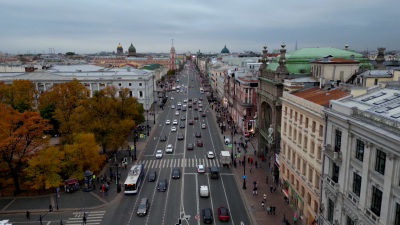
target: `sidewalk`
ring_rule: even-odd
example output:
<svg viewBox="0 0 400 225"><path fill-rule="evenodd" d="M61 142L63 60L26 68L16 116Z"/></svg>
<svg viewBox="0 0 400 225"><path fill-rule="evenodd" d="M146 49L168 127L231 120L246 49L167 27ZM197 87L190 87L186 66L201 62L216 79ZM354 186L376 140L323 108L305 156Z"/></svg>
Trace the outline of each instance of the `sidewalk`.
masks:
<svg viewBox="0 0 400 225"><path fill-rule="evenodd" d="M122 186L121 192L117 194L117 188L116 181L112 180L107 196L101 197L99 189L102 183L95 182L96 190L89 192L83 191L82 185L80 190L70 194L60 190L59 197L57 199L59 208L58 212L90 210L101 208L112 204L123 196L124 187ZM55 206L57 205L56 198L56 193L46 195L32 196L4 197L0 198L0 214L5 214L24 213L29 210L32 213L43 213L48 211L50 205ZM150 130L150 135L145 138L141 138L136 142L137 154L137 161L132 162L131 160L128 161L127 170L120 166L118 170L121 174L121 183L124 183L129 169L132 164L139 161L147 144L150 140L150 138L156 129L155 126ZM116 163L113 157L105 166L99 174L95 174L97 179L100 175L106 174L109 178L111 168L113 173L116 173ZM121 158L126 155L129 156L129 152L125 150L121 150L117 157ZM133 145L133 135L130 135L127 140L129 145ZM158 114L156 113L156 126L158 123L158 115L164 111L158 110ZM153 120L149 121L149 125L153 126ZM58 211L54 207L53 211ZM153 115L151 118L148 119L153 119ZM60 189L64 188L60 186Z"/></svg>
<svg viewBox="0 0 400 225"><path fill-rule="evenodd" d="M243 179L244 169L245 169L246 181L246 189L242 189L242 196L247 206L246 210L248 211L252 218L253 224L261 225L262 224L284 224L283 221L284 215L290 224L294 224L293 219L294 212L284 200L284 195L278 183L272 182L271 172L267 160L263 162L254 153L258 145L257 139L253 136L248 144L247 152L241 147L239 147L240 151L240 157L237 158L237 167L231 167L236 176L236 180L239 188L243 188ZM219 129L220 140L222 141L224 136L227 138L231 139L231 132L228 128L222 135ZM276 207L275 215L268 215L266 208L272 206ZM259 183L257 184L258 190L258 194L253 196L253 182L255 181ZM242 135L236 134L231 141L233 143L234 141L239 142ZM245 168L242 165L239 165L238 160L243 160L244 155L246 155L246 159ZM267 195L264 209L262 209L261 204L264 194ZM214 120L216 120L215 106L214 109L208 109L212 112ZM254 160L253 164L248 163L247 156L248 156ZM255 168L255 161L262 167ZM225 150L231 152L231 148L225 146ZM276 191L271 193L270 188L272 186L274 190L276 187ZM254 206L254 211L252 212L251 207L252 203ZM302 224L298 217L297 224ZM233 151L234 155L237 150L237 146ZM265 181L268 175L268 183ZM232 147L236 147L232 143ZM227 124L226 120L223 121ZM251 167L251 173L249 167Z"/></svg>

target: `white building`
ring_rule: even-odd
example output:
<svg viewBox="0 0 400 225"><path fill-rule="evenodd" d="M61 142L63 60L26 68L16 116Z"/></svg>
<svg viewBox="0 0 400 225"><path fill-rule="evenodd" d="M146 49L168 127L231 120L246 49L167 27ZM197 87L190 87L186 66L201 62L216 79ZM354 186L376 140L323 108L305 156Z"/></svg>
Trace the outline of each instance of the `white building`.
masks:
<svg viewBox="0 0 400 225"><path fill-rule="evenodd" d="M378 86L353 90L351 95L341 99L331 101L329 108L325 108L325 134L322 168L323 189L322 193L320 217L324 224L361 224L400 225L400 164L399 160L400 150L400 82L388 82L385 88Z"/></svg>
<svg viewBox="0 0 400 225"><path fill-rule="evenodd" d="M138 98L139 103L143 103L144 110L148 110L156 99L153 91L156 91L155 82L155 71L136 69L105 68L87 64L83 65L71 65L55 66L48 70L44 70L31 72L0 73L0 80L9 83L16 79L23 79L30 80L35 84L38 91L41 92L49 90L54 84L67 82L76 79L85 85L90 92L89 97L93 96L94 92L111 85L115 86L117 88L121 87L130 89L129 96Z"/></svg>

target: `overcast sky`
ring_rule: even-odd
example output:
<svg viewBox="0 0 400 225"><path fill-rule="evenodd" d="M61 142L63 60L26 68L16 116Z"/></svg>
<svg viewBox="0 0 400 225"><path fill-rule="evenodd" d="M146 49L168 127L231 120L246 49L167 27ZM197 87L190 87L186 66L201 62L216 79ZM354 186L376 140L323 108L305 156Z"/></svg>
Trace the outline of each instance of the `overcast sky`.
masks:
<svg viewBox="0 0 400 225"><path fill-rule="evenodd" d="M132 41L138 52L169 52L172 38L177 52L181 53L189 51L193 53L200 49L203 53L220 52L224 45L232 52L241 52L245 50L261 51L265 43L270 51L279 48L281 42L285 42L289 51L294 50L296 41L299 48L308 47L330 47L343 48L347 42L352 50L362 51L367 49L374 50L378 47L385 47L389 50L399 49L400 27L399 19L400 11L400 1L396 0L264 0L112 0L70 0L66 1L54 0L0 0L0 51L12 53L38 53L49 52L49 48L54 48L56 53L71 51L78 53L94 53L102 51L115 51L119 42L126 51Z"/></svg>

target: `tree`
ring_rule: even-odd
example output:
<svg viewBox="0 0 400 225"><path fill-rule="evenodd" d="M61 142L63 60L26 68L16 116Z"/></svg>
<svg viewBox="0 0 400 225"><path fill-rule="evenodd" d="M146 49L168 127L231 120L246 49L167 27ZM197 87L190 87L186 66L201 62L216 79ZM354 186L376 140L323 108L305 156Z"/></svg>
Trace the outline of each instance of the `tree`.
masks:
<svg viewBox="0 0 400 225"><path fill-rule="evenodd" d="M91 170L93 172L98 171L101 164L104 160L105 156L98 153L99 149L99 145L97 145L95 141L94 134L90 133L80 133L74 135L73 144L67 144L64 146L65 156L65 164L66 162L65 172L71 177L79 179L83 179L83 172L87 170Z"/></svg>
<svg viewBox="0 0 400 225"><path fill-rule="evenodd" d="M54 119L55 109L55 105L52 103L48 105L40 108L40 115L43 119L47 119L49 120L49 124L52 125L52 129L43 133L48 134L54 136L59 133L58 132L58 131L60 124L58 120Z"/></svg>
<svg viewBox="0 0 400 225"><path fill-rule="evenodd" d="M167 75L174 75L175 74L175 70L168 70L167 73Z"/></svg>
<svg viewBox="0 0 400 225"><path fill-rule="evenodd" d="M75 55L75 53L73 52L66 52L67 57L68 56L71 55Z"/></svg>
<svg viewBox="0 0 400 225"><path fill-rule="evenodd" d="M3 82L0 83L0 101L10 106L14 109L20 112L33 109L35 105L35 101L38 97L38 93L33 82L29 80L14 80L9 86Z"/></svg>
<svg viewBox="0 0 400 225"><path fill-rule="evenodd" d="M7 167L9 175L12 177L16 195L21 192L20 185L20 178L27 163L27 159L36 155L39 149L40 149L48 144L48 139L43 139L43 132L52 128L48 123L48 120L41 118L38 112L27 111L20 113L9 106L0 103L0 158L1 164Z"/></svg>
<svg viewBox="0 0 400 225"><path fill-rule="evenodd" d="M51 146L41 149L38 154L29 159L28 160L28 166L24 170L27 175L28 181L27 183L32 187L36 189L47 189L57 187L61 184L62 180L61 176L59 174L61 171L63 166L64 152L60 151L59 147Z"/></svg>

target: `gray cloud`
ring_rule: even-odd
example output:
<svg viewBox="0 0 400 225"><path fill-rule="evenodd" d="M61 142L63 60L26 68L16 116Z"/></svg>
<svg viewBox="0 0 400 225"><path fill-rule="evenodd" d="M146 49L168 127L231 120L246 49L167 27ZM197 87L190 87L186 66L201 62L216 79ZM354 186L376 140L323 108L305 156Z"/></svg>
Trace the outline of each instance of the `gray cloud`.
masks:
<svg viewBox="0 0 400 225"><path fill-rule="evenodd" d="M397 21L400 9L399 1L385 0L378 1L372 0L332 1L302 0L267 1L253 0L204 1L186 0L153 0L143 1L113 0L81 1L77 0L63 1L38 0L32 1L16 0L10 1L0 0L0 51L13 53L38 52L46 51L50 48L55 48L56 52L74 51L78 53L92 53L100 51L114 51L119 41L126 51L132 41L138 52L168 52L173 38L177 52L195 51L199 49L203 52L219 52L225 44L231 51L240 52L244 50L260 51L265 43L271 50L279 48L280 42L285 41L289 50L293 50L296 40L299 47L328 46L342 48L347 42L354 50L376 49L379 45L391 49L399 49L398 33L399 26Z"/></svg>

